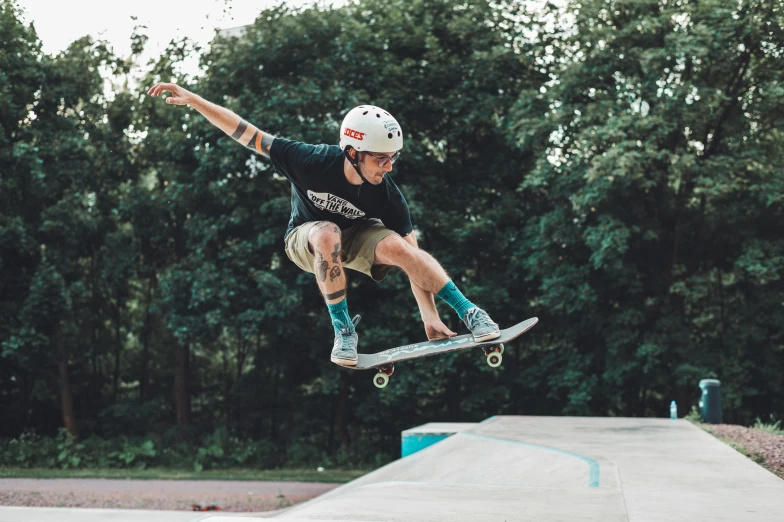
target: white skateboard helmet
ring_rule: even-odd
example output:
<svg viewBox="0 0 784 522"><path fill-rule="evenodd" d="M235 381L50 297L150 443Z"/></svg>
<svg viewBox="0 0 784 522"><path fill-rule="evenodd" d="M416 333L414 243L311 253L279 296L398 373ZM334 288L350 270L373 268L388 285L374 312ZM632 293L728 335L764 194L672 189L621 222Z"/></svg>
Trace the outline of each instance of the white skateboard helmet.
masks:
<svg viewBox="0 0 784 522"><path fill-rule="evenodd" d="M371 105L363 105L353 108L345 117L340 128L340 147L344 152L349 145L358 151L367 152L397 152L403 148L403 140L401 127L395 118L382 108Z"/></svg>

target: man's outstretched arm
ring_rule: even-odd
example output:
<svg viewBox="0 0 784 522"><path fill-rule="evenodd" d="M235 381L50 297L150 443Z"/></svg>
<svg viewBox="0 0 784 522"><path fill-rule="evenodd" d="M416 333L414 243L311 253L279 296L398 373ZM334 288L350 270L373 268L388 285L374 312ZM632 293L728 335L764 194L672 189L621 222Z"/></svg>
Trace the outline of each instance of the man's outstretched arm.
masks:
<svg viewBox="0 0 784 522"><path fill-rule="evenodd" d="M160 96L166 91L171 92L171 96L165 99L167 103L178 105L189 105L199 112L212 123L241 144L265 156L269 157L274 136L264 132L247 122L231 111L206 100L182 87L172 83L157 83L147 93L152 96Z"/></svg>

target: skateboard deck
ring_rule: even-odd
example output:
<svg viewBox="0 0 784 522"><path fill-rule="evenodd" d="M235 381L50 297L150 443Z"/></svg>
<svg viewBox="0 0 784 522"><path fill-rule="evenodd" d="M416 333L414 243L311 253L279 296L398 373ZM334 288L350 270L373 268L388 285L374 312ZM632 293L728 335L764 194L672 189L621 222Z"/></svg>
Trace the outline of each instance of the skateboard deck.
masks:
<svg viewBox="0 0 784 522"><path fill-rule="evenodd" d="M343 366L346 368L356 370L378 369L378 373L374 378L374 384L381 389L388 384L389 378L394 371L394 364L400 361L436 355L448 352L477 347L483 348L489 366L496 367L501 364L503 351L503 343L513 340L533 327L538 322L538 318L534 317L501 331L500 337L492 340L481 342L476 342L471 334L467 334L449 338L406 345L371 354L358 354L358 361L356 366Z"/></svg>

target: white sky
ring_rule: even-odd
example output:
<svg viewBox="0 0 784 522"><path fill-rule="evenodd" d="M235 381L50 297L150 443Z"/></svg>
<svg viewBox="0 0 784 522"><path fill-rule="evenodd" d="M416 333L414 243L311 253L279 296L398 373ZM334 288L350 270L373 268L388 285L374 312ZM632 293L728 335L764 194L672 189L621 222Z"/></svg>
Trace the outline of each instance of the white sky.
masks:
<svg viewBox="0 0 784 522"><path fill-rule="evenodd" d="M314 4L333 5L345 3L346 0L186 0L182 2L168 0L128 0L116 2L105 0L16 0L26 24L33 23L46 53L57 54L78 38L88 34L95 38L108 41L116 55L126 59L130 54L130 38L135 26L147 26L141 32L149 37L139 63L145 71L150 60L159 58L170 41L187 37L204 47L214 38L216 29L225 29L251 24L263 9L285 3L297 7ZM185 60L177 69L193 77L199 73L198 56L194 55ZM547 0L522 0L534 5L542 4ZM568 0L549 0L557 4L564 4ZM107 81L106 94L110 94L111 86Z"/></svg>
<svg viewBox="0 0 784 522"><path fill-rule="evenodd" d="M142 32L149 37L141 63L146 64L149 58L159 56L171 40L186 36L203 45L208 43L214 36L215 29L222 29L251 24L262 9L283 3L282 0L187 0L180 2L161 0L130 0L115 2L104 0L17 0L17 4L21 7L25 23L33 23L46 53L55 54L63 50L73 41L87 34L110 42L116 55L127 57L130 53L130 37L136 25L148 26ZM316 3L312 0L285 0L286 4L298 6ZM185 67L187 73L196 74L198 62L194 60ZM132 20L132 16L138 17L136 21Z"/></svg>

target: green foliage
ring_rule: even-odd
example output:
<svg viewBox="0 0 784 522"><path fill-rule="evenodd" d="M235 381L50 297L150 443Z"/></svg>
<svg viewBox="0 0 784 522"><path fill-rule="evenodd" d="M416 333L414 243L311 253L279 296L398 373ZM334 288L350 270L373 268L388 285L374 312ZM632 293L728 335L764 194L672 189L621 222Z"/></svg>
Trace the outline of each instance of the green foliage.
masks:
<svg viewBox="0 0 784 522"><path fill-rule="evenodd" d="M776 435L784 435L784 430L782 427L782 420L776 421L772 414L769 423L765 423L758 417L755 421L751 428L758 430L768 433Z"/></svg>
<svg viewBox="0 0 784 522"><path fill-rule="evenodd" d="M296 464L296 459L289 461L280 457L279 449L266 441L258 441L229 437L226 428L219 428L212 434L190 443L168 444L163 437L124 437L108 438L90 437L77 441L64 429L54 438L25 434L11 440L3 440L0 446L0 467L31 468L56 467L62 469L131 469L140 470L151 468L193 469L198 472L208 469L229 469L243 467L258 469L271 469L286 464Z"/></svg>
<svg viewBox="0 0 784 522"><path fill-rule="evenodd" d="M495 414L666 416L669 400L692 404L700 378L720 378L727 421L741 423L784 411L784 245L779 228L784 219L781 50L784 42L780 3L755 0L576 2L533 10L525 2L363 0L334 8L265 9L241 38L216 39L202 55L203 74L193 79L177 74L181 61L198 51L189 40L175 41L145 70L137 62L147 40L142 26L134 29L131 57L115 57L105 43L82 37L58 56L48 56L12 0L0 0L0 94L0 401L2 411L0 465L76 468L173 466L199 470L289 465L355 467L380 464L398 456L400 430L429 421L478 421ZM271 163L237 144L190 108L169 106L144 94L154 82L172 80L229 109L271 134L316 143L335 143L342 114L360 102L387 106L406 129L406 151L392 174L409 202L420 246L436 257L463 292L505 326L536 315L541 324L506 351L503 367L492 371L479 356L462 353L402 365L382 393L374 388L367 373L341 371L328 361L332 326L313 277L287 261L281 244L289 214L290 186L271 171ZM363 315L359 347L366 353L425 338L406 274L395 270L381 283L349 274L349 308ZM443 320L456 332L464 328L452 311L438 302ZM107 97L101 71L117 86Z"/></svg>
<svg viewBox="0 0 784 522"><path fill-rule="evenodd" d="M688 414L683 418L693 423L701 423L702 420L700 412L697 406L694 404Z"/></svg>
<svg viewBox="0 0 784 522"><path fill-rule="evenodd" d="M133 465L138 468L145 468L144 458L151 458L156 456L156 452L153 441L147 440L140 444L134 444L124 440L120 450L111 452L108 455L109 459L115 459L123 465L129 467Z"/></svg>

